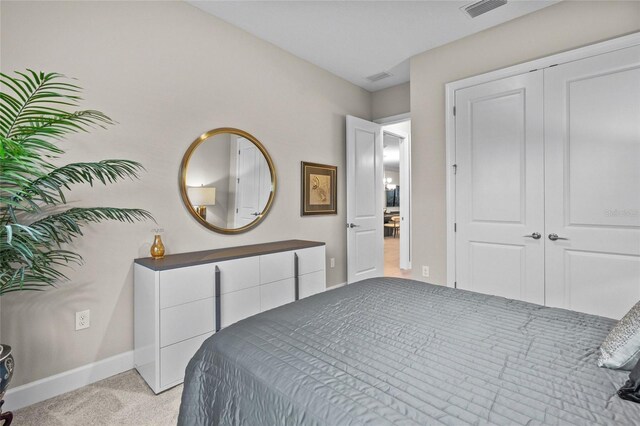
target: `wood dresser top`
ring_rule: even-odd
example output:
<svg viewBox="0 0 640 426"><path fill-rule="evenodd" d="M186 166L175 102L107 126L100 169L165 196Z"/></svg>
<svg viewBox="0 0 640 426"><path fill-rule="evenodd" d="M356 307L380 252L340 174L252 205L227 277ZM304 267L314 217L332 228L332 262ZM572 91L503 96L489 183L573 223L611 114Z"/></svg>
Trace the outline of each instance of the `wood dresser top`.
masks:
<svg viewBox="0 0 640 426"><path fill-rule="evenodd" d="M223 261L287 251L297 250L314 247L325 246L324 242L300 240L288 240L282 241L251 245L223 248L203 251L191 252L168 255L161 259L154 259L150 257L135 259L135 263L153 270L158 271Z"/></svg>

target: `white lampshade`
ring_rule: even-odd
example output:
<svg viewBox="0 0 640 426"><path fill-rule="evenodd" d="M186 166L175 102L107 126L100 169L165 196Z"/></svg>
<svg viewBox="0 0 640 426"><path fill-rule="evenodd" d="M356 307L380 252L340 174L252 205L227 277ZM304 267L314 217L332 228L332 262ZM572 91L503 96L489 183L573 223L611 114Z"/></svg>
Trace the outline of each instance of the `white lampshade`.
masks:
<svg viewBox="0 0 640 426"><path fill-rule="evenodd" d="M192 205L200 206L209 205L215 205L216 187L188 187L188 196L190 201Z"/></svg>

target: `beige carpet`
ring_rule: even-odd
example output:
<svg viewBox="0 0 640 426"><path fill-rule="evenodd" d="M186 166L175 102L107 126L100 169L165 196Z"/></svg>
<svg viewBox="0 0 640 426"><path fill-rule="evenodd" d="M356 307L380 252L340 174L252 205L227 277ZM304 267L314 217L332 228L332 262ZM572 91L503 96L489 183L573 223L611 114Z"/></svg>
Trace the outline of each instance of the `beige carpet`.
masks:
<svg viewBox="0 0 640 426"><path fill-rule="evenodd" d="M17 426L28 425L39 426L88 425L176 425L182 390L182 386L178 386L158 395L154 394L134 369L68 393L53 398L16 411L13 424Z"/></svg>

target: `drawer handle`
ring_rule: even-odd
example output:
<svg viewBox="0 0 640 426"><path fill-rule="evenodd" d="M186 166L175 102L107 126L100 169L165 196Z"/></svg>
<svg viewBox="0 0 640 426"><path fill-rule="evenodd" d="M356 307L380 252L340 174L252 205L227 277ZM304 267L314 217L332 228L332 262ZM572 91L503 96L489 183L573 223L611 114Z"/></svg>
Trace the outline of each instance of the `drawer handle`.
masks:
<svg viewBox="0 0 640 426"><path fill-rule="evenodd" d="M221 292L220 286L221 288L220 269L216 264L215 269L215 280L214 284L215 300L215 331L218 332L221 330L221 300L220 296Z"/></svg>
<svg viewBox="0 0 640 426"><path fill-rule="evenodd" d="M295 301L299 301L299 258L297 254L298 253L294 253L294 285L295 297Z"/></svg>

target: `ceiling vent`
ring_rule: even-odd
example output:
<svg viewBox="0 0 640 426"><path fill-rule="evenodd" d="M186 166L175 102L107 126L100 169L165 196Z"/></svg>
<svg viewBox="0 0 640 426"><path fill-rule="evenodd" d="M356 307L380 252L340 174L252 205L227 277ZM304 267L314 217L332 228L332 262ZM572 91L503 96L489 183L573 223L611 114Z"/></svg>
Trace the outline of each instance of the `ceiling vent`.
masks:
<svg viewBox="0 0 640 426"><path fill-rule="evenodd" d="M376 82L389 77L393 75L392 74L387 72L381 72L367 77L365 78L371 82Z"/></svg>
<svg viewBox="0 0 640 426"><path fill-rule="evenodd" d="M506 4L508 0L482 0L477 2L473 3L462 8L462 10L468 14L472 18L474 18Z"/></svg>

